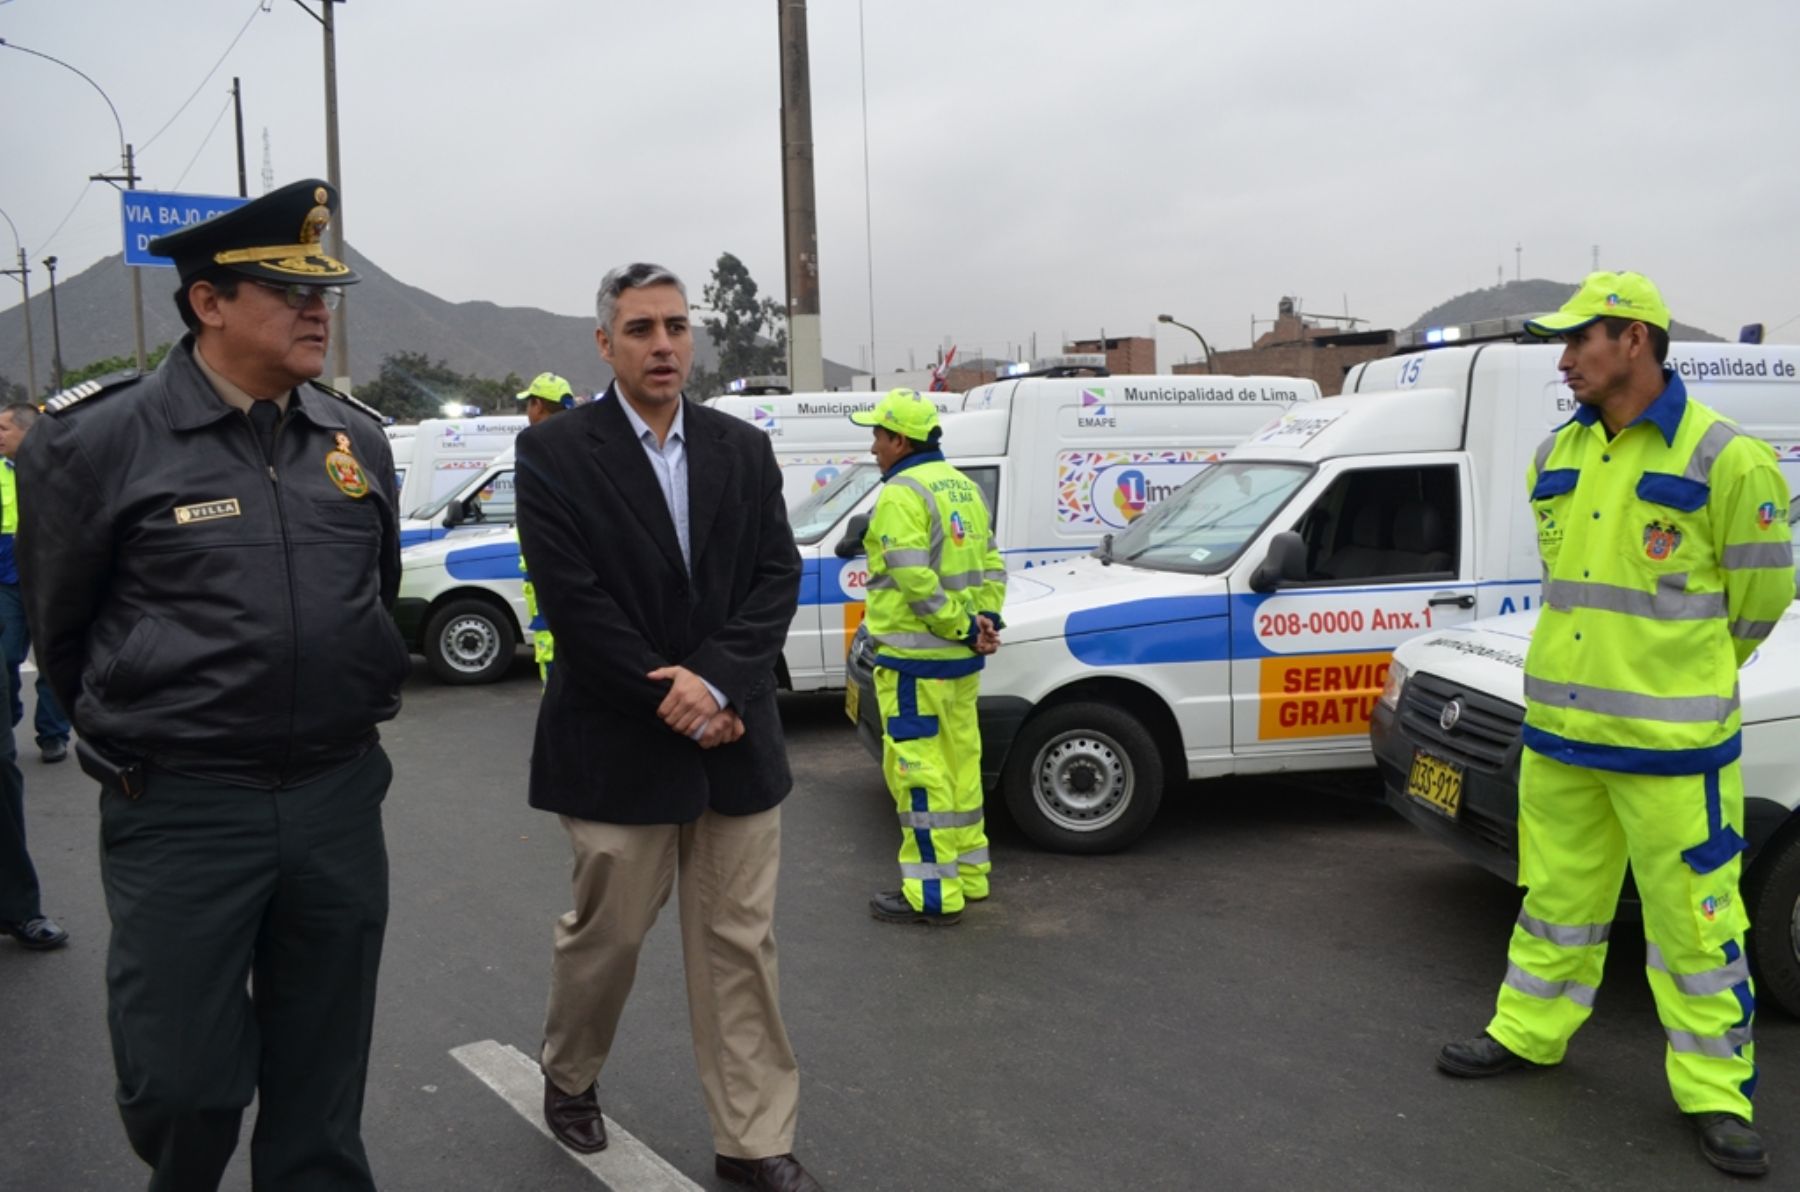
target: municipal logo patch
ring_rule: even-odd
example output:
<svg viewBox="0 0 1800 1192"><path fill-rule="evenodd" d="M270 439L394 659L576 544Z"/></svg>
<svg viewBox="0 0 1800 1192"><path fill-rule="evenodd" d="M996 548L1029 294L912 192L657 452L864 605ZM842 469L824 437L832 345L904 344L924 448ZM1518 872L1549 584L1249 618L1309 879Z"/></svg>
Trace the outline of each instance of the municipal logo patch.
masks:
<svg viewBox="0 0 1800 1192"><path fill-rule="evenodd" d="M1756 512L1756 517L1758 528L1764 530L1770 529L1776 519L1776 508L1773 502L1765 502L1759 506Z"/></svg>
<svg viewBox="0 0 1800 1192"><path fill-rule="evenodd" d="M1644 547L1646 556L1653 561L1661 562L1670 558L1680 545L1682 536L1677 527L1653 521L1645 526L1643 537Z"/></svg>

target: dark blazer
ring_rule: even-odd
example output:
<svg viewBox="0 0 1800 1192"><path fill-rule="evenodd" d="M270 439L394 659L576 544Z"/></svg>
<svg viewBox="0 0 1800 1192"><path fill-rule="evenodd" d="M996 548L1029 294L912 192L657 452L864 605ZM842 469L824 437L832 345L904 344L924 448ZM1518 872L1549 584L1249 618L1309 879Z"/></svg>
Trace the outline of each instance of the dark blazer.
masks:
<svg viewBox="0 0 1800 1192"><path fill-rule="evenodd" d="M801 564L786 515L781 474L766 435L749 424L684 399L692 576L684 566L672 516L614 389L602 397L521 433L516 446L517 524L541 611L555 636L555 656L540 709L530 770L531 806L587 820L621 823L686 823L710 808L726 815L750 814L775 806L792 786L776 701L774 670L797 606ZM718 688L745 722L745 735L734 744L706 751L665 726L655 713L670 684L647 679L648 672L668 664L683 665Z"/></svg>

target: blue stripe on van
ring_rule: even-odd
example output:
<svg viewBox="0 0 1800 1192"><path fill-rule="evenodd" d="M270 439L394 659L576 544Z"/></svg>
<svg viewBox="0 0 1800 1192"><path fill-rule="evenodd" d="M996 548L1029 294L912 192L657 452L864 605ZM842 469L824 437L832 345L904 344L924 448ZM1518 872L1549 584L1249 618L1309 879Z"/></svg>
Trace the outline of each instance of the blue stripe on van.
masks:
<svg viewBox="0 0 1800 1192"><path fill-rule="evenodd" d="M508 537L504 540L450 551L445 558L445 568L451 578L461 581L500 580L521 580L519 546Z"/></svg>
<svg viewBox="0 0 1800 1192"><path fill-rule="evenodd" d="M400 533L400 545L402 549L438 539L444 536L448 532L439 527L428 527L426 528L402 529Z"/></svg>
<svg viewBox="0 0 1800 1192"><path fill-rule="evenodd" d="M1076 611L1068 616L1065 626L1067 646L1077 660L1091 666L1117 666L1229 660L1231 647L1227 596L1179 596L1136 600Z"/></svg>

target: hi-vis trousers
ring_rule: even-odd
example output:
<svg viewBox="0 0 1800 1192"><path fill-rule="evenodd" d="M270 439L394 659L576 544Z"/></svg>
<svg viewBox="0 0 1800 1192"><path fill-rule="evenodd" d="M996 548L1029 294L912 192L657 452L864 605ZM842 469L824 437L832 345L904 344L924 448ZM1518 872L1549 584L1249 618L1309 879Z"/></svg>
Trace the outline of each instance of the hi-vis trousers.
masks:
<svg viewBox="0 0 1800 1192"><path fill-rule="evenodd" d="M1684 1113L1724 1111L1750 1119L1757 1075L1751 1029L1755 1003L1743 941L1749 923L1739 890L1743 790L1738 763L1700 775L1654 776L1572 767L1526 749L1521 758L1519 824L1520 884L1528 888L1510 940L1508 966L1488 1033L1513 1052L1540 1064L1559 1063L1573 1034L1590 1015L1603 972L1606 944L1628 858L1642 903L1648 979L1667 1038L1666 1072L1675 1101Z"/></svg>
<svg viewBox="0 0 1800 1192"><path fill-rule="evenodd" d="M883 727L883 773L896 803L903 835L899 856L903 893L914 909L945 914L962 911L965 901L987 898L991 866L984 824L976 702L980 673L953 678L921 678L877 665L873 675Z"/></svg>

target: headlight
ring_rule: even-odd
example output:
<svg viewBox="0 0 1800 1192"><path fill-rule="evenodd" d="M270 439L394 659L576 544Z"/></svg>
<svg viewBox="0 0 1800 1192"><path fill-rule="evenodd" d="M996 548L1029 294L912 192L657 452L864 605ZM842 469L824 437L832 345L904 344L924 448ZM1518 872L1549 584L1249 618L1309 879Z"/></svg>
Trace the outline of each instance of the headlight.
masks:
<svg viewBox="0 0 1800 1192"><path fill-rule="evenodd" d="M1409 673L1407 668L1396 660L1390 660L1384 686L1379 697L1380 704L1397 713Z"/></svg>

